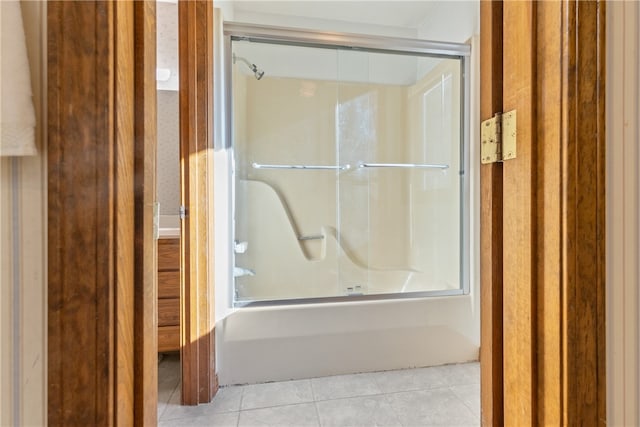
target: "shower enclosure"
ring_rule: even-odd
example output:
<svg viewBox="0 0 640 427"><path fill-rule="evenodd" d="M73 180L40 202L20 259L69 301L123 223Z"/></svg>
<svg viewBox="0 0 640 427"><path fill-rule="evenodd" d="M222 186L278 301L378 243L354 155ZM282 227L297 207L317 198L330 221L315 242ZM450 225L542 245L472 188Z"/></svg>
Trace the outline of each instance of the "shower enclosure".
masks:
<svg viewBox="0 0 640 427"><path fill-rule="evenodd" d="M225 23L225 74L230 77L226 102L227 144L233 153L233 243L231 260L233 271L233 304L239 305L452 295L468 293L468 128L468 45L294 30Z"/></svg>

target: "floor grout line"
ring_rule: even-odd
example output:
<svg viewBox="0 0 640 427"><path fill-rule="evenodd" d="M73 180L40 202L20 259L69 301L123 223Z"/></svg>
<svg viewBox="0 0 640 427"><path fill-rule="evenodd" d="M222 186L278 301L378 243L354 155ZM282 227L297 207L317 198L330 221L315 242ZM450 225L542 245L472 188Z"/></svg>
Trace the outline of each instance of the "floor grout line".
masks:
<svg viewBox="0 0 640 427"><path fill-rule="evenodd" d="M319 408L318 408L316 396L315 391L313 384L313 379L309 379L310 383L312 394L313 403L315 410L318 426L322 427L321 419L319 413Z"/></svg>
<svg viewBox="0 0 640 427"><path fill-rule="evenodd" d="M469 409L472 414L472 415L477 416L479 420L481 418L479 414L476 414L475 409L470 406L461 398L458 395L454 390L453 392L453 387L459 387L457 386L452 386L450 387L449 387L452 393L463 405ZM479 399L480 398L480 394L478 394ZM468 384L471 385L477 385L475 384Z"/></svg>
<svg viewBox="0 0 640 427"><path fill-rule="evenodd" d="M450 389L451 387L475 385L479 383L471 383L467 384L463 384L449 385L426 388L404 390L400 390L389 392L384 392L372 394L367 394L341 397L337 398L321 399L310 400L265 406L240 409L240 412L245 411L250 411L299 405L311 403L326 402L332 401L352 399L374 397L380 397L397 394L424 391L434 391L446 389ZM454 392L450 390L459 401L460 399ZM466 403L464 407L468 407Z"/></svg>
<svg viewBox="0 0 640 427"><path fill-rule="evenodd" d="M384 394L384 398L387 403L391 408L396 417L397 420L400 425L404 426L404 425L400 416L400 415L394 406L389 398L389 395L390 397L391 393L386 393L388 394Z"/></svg>
<svg viewBox="0 0 640 427"><path fill-rule="evenodd" d="M168 400L164 403L164 407L160 414L158 414L158 421L162 420L174 395L177 391L180 386L180 382L178 382L175 386L173 391L169 396Z"/></svg>
<svg viewBox="0 0 640 427"><path fill-rule="evenodd" d="M242 409L239 411L252 411L266 409L274 408L278 408L290 406L300 405L314 403L314 401L312 400L308 400L304 401L296 402L284 404L278 404L269 406L265 406L250 408Z"/></svg>
<svg viewBox="0 0 640 427"><path fill-rule="evenodd" d="M236 423L236 427L239 427L240 423L240 417L242 409L242 405L244 397L245 390L245 386L242 386L241 392L239 405L238 410L238 414Z"/></svg>

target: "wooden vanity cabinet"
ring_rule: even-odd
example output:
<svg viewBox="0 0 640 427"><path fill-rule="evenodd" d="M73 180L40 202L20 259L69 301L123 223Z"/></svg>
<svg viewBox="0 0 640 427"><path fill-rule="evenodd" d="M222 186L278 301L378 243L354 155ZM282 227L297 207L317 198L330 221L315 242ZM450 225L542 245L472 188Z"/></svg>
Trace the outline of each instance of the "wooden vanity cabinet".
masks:
<svg viewBox="0 0 640 427"><path fill-rule="evenodd" d="M178 351L180 348L180 243L179 238L159 238L158 243L158 343L158 352L165 352Z"/></svg>

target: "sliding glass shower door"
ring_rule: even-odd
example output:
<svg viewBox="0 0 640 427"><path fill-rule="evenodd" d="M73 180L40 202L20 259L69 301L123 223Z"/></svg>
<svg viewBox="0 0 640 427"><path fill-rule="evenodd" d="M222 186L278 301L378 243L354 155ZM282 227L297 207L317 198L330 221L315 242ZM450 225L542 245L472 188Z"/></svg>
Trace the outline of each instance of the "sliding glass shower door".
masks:
<svg viewBox="0 0 640 427"><path fill-rule="evenodd" d="M256 41L231 37L232 106L235 194L234 295L236 304L295 301L328 298L355 299L376 296L422 296L462 293L465 288L463 271L465 223L464 108L463 55L432 55L405 51L357 50L325 45Z"/></svg>

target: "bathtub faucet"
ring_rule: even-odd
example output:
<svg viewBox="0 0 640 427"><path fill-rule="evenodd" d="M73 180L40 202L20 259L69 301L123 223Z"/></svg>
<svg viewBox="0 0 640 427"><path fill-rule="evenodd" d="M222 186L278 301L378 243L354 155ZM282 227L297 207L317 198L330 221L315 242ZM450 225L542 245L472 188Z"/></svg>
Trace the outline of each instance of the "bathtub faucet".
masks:
<svg viewBox="0 0 640 427"><path fill-rule="evenodd" d="M255 274L256 274L254 270L240 267L234 267L234 277L251 276L255 276Z"/></svg>

